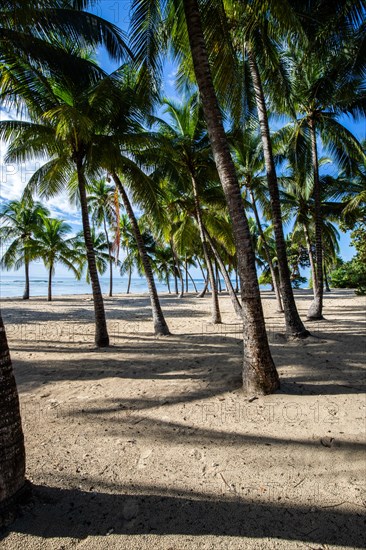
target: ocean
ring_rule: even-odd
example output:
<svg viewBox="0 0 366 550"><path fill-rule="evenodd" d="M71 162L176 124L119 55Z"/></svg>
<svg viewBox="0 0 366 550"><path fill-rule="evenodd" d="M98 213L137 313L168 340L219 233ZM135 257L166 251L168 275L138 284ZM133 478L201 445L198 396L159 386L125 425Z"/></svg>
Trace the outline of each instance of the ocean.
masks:
<svg viewBox="0 0 366 550"><path fill-rule="evenodd" d="M77 281L74 277L56 277L53 279L52 290L53 296L57 296L77 294L91 294L91 285L84 280ZM0 298L15 297L22 297L24 289L24 278L16 274L10 275L0 274ZM48 281L47 277L30 277L30 296L47 296L48 288ZM130 292L132 294L141 294L149 292L144 278L132 278ZM127 277L115 277L113 281L113 294L126 294L128 280ZM100 277L100 282L103 294L109 293L109 277ZM155 281L158 293L168 293L167 285L156 280ZM202 290L204 283L203 279L194 279L198 290ZM189 280L189 293L194 291L192 283ZM174 279L170 283L172 292L174 292Z"/></svg>

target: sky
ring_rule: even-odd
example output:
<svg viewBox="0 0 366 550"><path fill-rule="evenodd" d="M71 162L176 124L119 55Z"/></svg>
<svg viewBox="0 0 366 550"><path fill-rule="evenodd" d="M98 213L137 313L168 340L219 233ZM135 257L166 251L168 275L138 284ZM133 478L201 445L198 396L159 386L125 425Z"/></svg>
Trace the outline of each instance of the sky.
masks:
<svg viewBox="0 0 366 550"><path fill-rule="evenodd" d="M0 201L15 199L19 199L29 178L39 168L40 163L36 161L18 165L10 163L5 163L6 145L0 141ZM98 0L94 5L91 11L98 15L103 17L127 32L129 23L129 8L132 0ZM82 228L80 213L70 205L64 193L46 202L52 216L67 220L75 233ZM174 83L176 68L174 63L171 59L167 59L164 65L163 96L178 98ZM366 122L356 123L345 116L342 121L359 139L366 139ZM342 259L347 260L354 256L355 250L350 245L350 235L341 233L340 243ZM108 72L113 71L116 67L115 63L110 60L104 50L100 49L98 53L98 59L103 68ZM32 276L46 276L46 269L38 262L32 268ZM64 268L59 265L56 269L56 275L60 277L72 275ZM12 114L0 110L0 119L5 120L13 118ZM192 269L193 276L200 277L200 272Z"/></svg>

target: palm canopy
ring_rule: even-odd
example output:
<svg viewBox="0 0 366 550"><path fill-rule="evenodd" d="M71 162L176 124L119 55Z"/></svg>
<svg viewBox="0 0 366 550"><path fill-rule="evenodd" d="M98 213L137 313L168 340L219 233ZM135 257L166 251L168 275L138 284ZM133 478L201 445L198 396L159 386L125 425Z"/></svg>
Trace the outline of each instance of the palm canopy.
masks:
<svg viewBox="0 0 366 550"><path fill-rule="evenodd" d="M15 268L17 271L23 264L31 261L31 241L32 237L42 222L42 218L49 216L49 211L39 202L31 202L14 200L2 205L0 209L0 241L3 248L7 248L1 259L1 267L8 269Z"/></svg>
<svg viewBox="0 0 366 550"><path fill-rule="evenodd" d="M78 262L78 257L73 250L74 238L71 237L67 238L71 231L71 226L63 220L46 217L43 217L43 223L36 228L32 241L32 257L42 259L45 265L53 274L54 272L56 263L60 263L72 271L77 278L79 278L79 269L76 267Z"/></svg>

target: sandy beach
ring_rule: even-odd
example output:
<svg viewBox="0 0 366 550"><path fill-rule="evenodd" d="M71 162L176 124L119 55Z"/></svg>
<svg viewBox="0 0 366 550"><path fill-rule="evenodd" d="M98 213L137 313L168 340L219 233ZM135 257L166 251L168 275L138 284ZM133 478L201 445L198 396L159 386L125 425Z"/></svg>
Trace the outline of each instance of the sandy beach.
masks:
<svg viewBox="0 0 366 550"><path fill-rule="evenodd" d="M0 543L3 550L70 549L144 549L195 550L365 548L366 465L365 456L365 357L366 299L349 290L335 290L325 295L324 322L305 323L314 336L302 342L285 341L283 316L275 312L275 300L271 291L262 294L272 352L281 377L281 391L267 397L245 396L241 390L241 328L227 296L220 296L223 325L210 325L210 298L162 296L161 304L173 336L157 338L153 335L149 301L147 295L119 296L104 300L112 347L101 350L94 347L93 307L90 296L56 297L51 304L44 298L2 300L2 310L20 396L27 455L27 477L34 485L33 498ZM310 291L295 291L300 314L304 319L311 299Z"/></svg>

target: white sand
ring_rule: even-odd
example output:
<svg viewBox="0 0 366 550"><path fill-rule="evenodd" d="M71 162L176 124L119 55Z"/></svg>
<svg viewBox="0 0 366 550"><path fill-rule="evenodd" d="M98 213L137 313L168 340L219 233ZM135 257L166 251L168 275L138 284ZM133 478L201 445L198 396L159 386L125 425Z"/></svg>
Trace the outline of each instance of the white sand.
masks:
<svg viewBox="0 0 366 550"><path fill-rule="evenodd" d="M240 327L227 296L220 298L224 325L214 326L209 323L210 298L162 296L162 306L173 336L157 339L153 334L147 295L105 299L112 348L97 351L93 344L93 309L89 296L58 297L50 304L42 297L28 302L12 299L3 300L2 308L20 395L27 454L27 476L35 485L33 501L10 529L0 547L5 550L62 549L180 549L365 548L366 463L365 458L365 345L366 299L344 290L325 295L324 322L306 323L315 337L299 342L286 342L283 336L283 318L274 312L275 301L272 293L263 293L272 351L281 379L281 390L275 394L250 401L241 392L241 352ZM304 318L311 298L309 291L297 291L299 312Z"/></svg>

